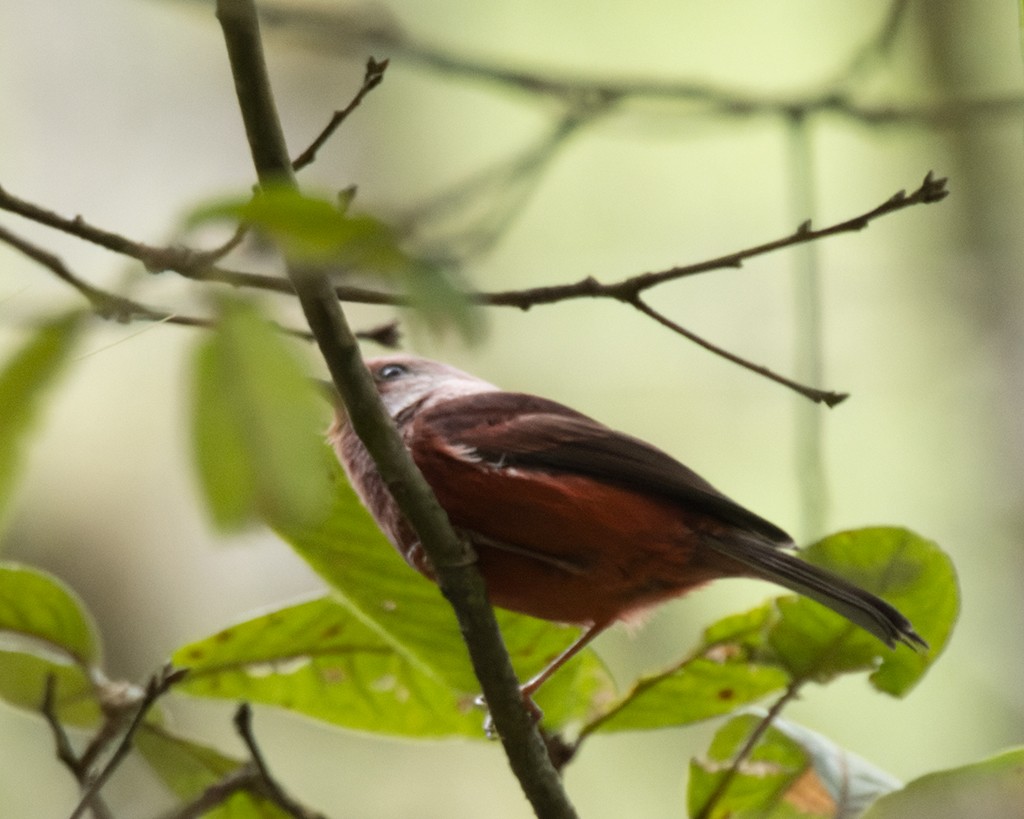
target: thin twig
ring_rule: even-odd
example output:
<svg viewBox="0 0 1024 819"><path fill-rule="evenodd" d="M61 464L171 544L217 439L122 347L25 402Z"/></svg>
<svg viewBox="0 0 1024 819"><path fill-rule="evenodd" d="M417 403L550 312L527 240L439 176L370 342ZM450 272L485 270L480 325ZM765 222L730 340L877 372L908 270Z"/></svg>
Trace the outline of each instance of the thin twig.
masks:
<svg viewBox="0 0 1024 819"><path fill-rule="evenodd" d="M249 233L250 227L247 223L239 223L231 237L220 245L209 250L196 252L200 267L213 266L215 262L225 257L240 245Z"/></svg>
<svg viewBox="0 0 1024 819"><path fill-rule="evenodd" d="M362 101L366 95L380 84L388 64L388 60L376 61L372 57L367 60L366 70L362 84L358 92L344 109L335 112L326 126L305 151L292 162L293 170L297 171L312 163L315 159L318 151ZM248 224L243 223L238 225L233 235L220 246L211 250L197 253L194 261L196 269L209 267L232 251L244 240L250 229Z"/></svg>
<svg viewBox="0 0 1024 819"><path fill-rule="evenodd" d="M122 323L139 320L212 330L217 325L214 320L166 312L93 286L72 272L59 257L32 243L0 226L0 240L48 269L58 277L87 298L95 313L102 318ZM395 348L399 345L400 333L397 321L389 321L375 327L356 332L357 337L377 344L386 348ZM310 331L287 327L274 323L281 332L304 341L314 341Z"/></svg>
<svg viewBox="0 0 1024 819"><path fill-rule="evenodd" d="M668 318L651 307L638 296L630 302L638 310L664 326L716 355L773 381L794 391L816 403L823 403L831 408L848 398L849 394L822 390L801 384L778 374L764 366L756 364L744 358L710 342Z"/></svg>
<svg viewBox="0 0 1024 819"><path fill-rule="evenodd" d="M124 323L137 319L189 326L209 327L213 324L208 320L161 311L93 286L73 273L59 257L0 226L0 241L6 244L46 268L86 298L94 312L102 318Z"/></svg>
<svg viewBox="0 0 1024 819"><path fill-rule="evenodd" d="M41 712L54 735L57 757L75 777L80 785L85 777L80 765L78 756L71 744L68 736L56 713L56 677L52 674L47 674L43 701L40 708Z"/></svg>
<svg viewBox="0 0 1024 819"><path fill-rule="evenodd" d="M836 235L863 230L876 220L909 207L941 201L948 195L945 178L937 178L930 171L917 189L909 194L902 190L868 212L815 230L808 219L789 235L708 260L660 271L638 274L607 285L590 276L575 283L509 291L470 293L467 298L480 305L517 307L523 309L580 298L610 298L634 306L653 319L717 355L798 392L813 401L833 406L843 400L847 394L814 389L786 378L711 343L656 312L640 298L640 294L661 284L714 270L741 267L745 261L768 253ZM80 219L68 220L0 190L0 207L141 260L159 258L170 269L194 276L199 253L183 248L157 248L137 243L90 225ZM100 315L124 321L132 317L191 326L210 326L208 321L159 311L96 288L75 277L57 257L0 228L0 238L45 266L84 295ZM225 270L215 266L203 268L202 279L295 295L294 282L282 278ZM333 288L340 301L406 306L409 300L404 296L344 285ZM310 333L284 328L287 333L309 340ZM388 344L370 332L362 337Z"/></svg>
<svg viewBox="0 0 1024 819"><path fill-rule="evenodd" d="M948 195L945 178L937 178L930 171L919 188L909 194L901 190L874 209L817 230L806 221L789 235L714 258L661 271L644 273L606 284L590 276L573 283L506 291L468 293L469 300L480 305L514 307L522 310L579 298L610 298L629 303L636 294L666 282L721 269L741 267L746 260L796 245L844 233L860 231L879 218L913 206L938 202ZM132 241L89 224L80 218L68 219L13 196L0 187L0 208L138 260L148 266L159 259L161 270L171 270L188 277L196 277L196 261L203 253L180 247L155 247ZM215 266L203 269L202 279L236 286L294 295L294 286L287 279L219 268ZM346 302L408 307L409 301L404 295L344 285L334 288L338 299Z"/></svg>
<svg viewBox="0 0 1024 819"><path fill-rule="evenodd" d="M787 236L703 261L631 276L616 282L602 283L591 276L572 283L506 291L478 292L467 294L472 301L481 305L514 307L522 310L579 298L610 298L629 303L637 294L667 282L720 269L739 268L749 259L800 244L844 233L860 231L879 218L913 206L938 202L948 195L945 178L936 178L930 171L919 188L909 194L901 190L874 209L816 230L808 220ZM143 262L159 259L165 264L162 268L190 276L195 274L195 259L202 254L186 248L174 247L159 248L135 242L88 224L80 218L68 219L12 196L0 188L0 207L64 232ZM294 287L288 279L210 267L203 272L203 279L237 286L294 295ZM358 287L338 286L334 289L340 301L381 305L408 306L408 299L402 295Z"/></svg>
<svg viewBox="0 0 1024 819"><path fill-rule="evenodd" d="M709 819L715 806L725 794L738 773L740 768L752 752L762 737L787 704L796 697L804 680L794 680L789 685L784 693L771 707L749 736L746 742L737 754L723 777L719 781L703 806L696 814L694 819Z"/></svg>
<svg viewBox="0 0 1024 819"><path fill-rule="evenodd" d="M786 248L840 234L863 230L879 218L913 206L938 202L948 195L945 178L936 178L930 171L918 189L909 194L901 190L879 205L864 213L819 229L813 228L809 220L804 222L792 233L780 238L700 262L632 276L614 283L604 284L590 277L572 284L542 287L524 290L484 293L476 295L476 301L486 304L518 307L524 309L539 305L586 297L607 297L630 303L636 294L667 282L720 269L739 268L749 259Z"/></svg>
<svg viewBox="0 0 1024 819"><path fill-rule="evenodd" d="M98 313L121 317L125 321L129 321L135 312L125 305L124 309L118 310L118 299L111 294L94 287L76 276L70 271L59 257L0 226L0 240L50 270L60 279L84 296Z"/></svg>
<svg viewBox="0 0 1024 819"><path fill-rule="evenodd" d="M199 819L227 801L235 793L243 791L251 792L258 788L260 776L253 765L249 764L236 769L208 787L194 799L185 805L164 814L163 819Z"/></svg>
<svg viewBox="0 0 1024 819"><path fill-rule="evenodd" d="M93 286L72 272L59 257L0 226L0 241L15 249L47 269L86 298L95 314L104 319L123 324L139 320L212 330L217 325L214 320L164 311ZM393 346L395 333L394 323L388 323L364 332L365 337L384 346ZM312 335L307 331L277 325L280 332L307 341L312 341Z"/></svg>
<svg viewBox="0 0 1024 819"><path fill-rule="evenodd" d="M175 669L168 664L151 677L147 685L143 696L116 749L102 769L94 776L90 777L77 806L68 819L78 819L88 807L131 750L134 736L152 705L187 673L187 669Z"/></svg>
<svg viewBox="0 0 1024 819"><path fill-rule="evenodd" d="M163 819L197 819L211 810L225 803L234 793L245 792L255 798L262 799L272 803L296 819L327 819L324 815L305 807L289 796L271 774L256 740L252 726L252 710L246 702L237 709L234 718L234 724L250 755L250 760L226 774L220 779L207 787L190 802L164 815Z"/></svg>
<svg viewBox="0 0 1024 819"><path fill-rule="evenodd" d="M185 275L185 271L193 271L205 263L206 254L179 246L165 247L154 246L132 241L121 235L93 226L79 216L69 219L11 194L0 185L0 208L19 215L25 218L75 236L112 251L138 260L151 272L172 269Z"/></svg>
<svg viewBox="0 0 1024 819"><path fill-rule="evenodd" d="M56 711L56 677L52 674L48 674L46 681L43 701L40 709L54 736L57 757L73 776L80 788L85 786L89 777L89 764L83 762L74 749ZM96 819L113 819L113 815L99 793L95 793L90 800L88 806Z"/></svg>
<svg viewBox="0 0 1024 819"><path fill-rule="evenodd" d="M440 258L454 258L461 264L491 249L512 225L542 181L544 172L561 152L575 134L597 117L600 112L596 110L583 112L569 111L538 138L520 150L454 184L446 190L415 205L398 215L393 224L398 234L412 236L433 231L432 246L440 246ZM458 222L461 215L465 224L446 235L440 232L446 221Z"/></svg>
<svg viewBox="0 0 1024 819"><path fill-rule="evenodd" d="M834 81L824 83L825 87L833 86L837 87L844 86L848 87L869 67L880 62L891 50L894 42L907 15L910 0L892 0L878 28L860 47L856 48L846 63L835 76Z"/></svg>
<svg viewBox="0 0 1024 819"><path fill-rule="evenodd" d="M324 815L307 808L290 797L272 775L256 740L252 727L252 709L248 703L242 703L235 713L234 724L250 755L252 765L257 774L260 787L260 793L297 819L327 819Z"/></svg>
<svg viewBox="0 0 1024 819"><path fill-rule="evenodd" d="M313 141L292 163L293 171L299 171L314 161L317 152L356 108L369 93L381 83L389 63L387 59L380 61L370 57L367 61L362 85L354 97L345 108L335 112L327 125Z"/></svg>

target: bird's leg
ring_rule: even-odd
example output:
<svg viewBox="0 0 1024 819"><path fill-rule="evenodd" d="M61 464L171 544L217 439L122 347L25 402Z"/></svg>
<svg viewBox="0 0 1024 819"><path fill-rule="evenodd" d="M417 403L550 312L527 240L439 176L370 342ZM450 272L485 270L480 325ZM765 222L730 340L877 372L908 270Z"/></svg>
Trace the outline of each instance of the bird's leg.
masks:
<svg viewBox="0 0 1024 819"><path fill-rule="evenodd" d="M562 666L584 648L610 625L610 621L605 620L592 624L583 631L580 636L547 666L524 684L520 686L520 690L525 700L531 701L534 693Z"/></svg>
<svg viewBox="0 0 1024 819"><path fill-rule="evenodd" d="M535 723L539 723L543 715L542 710L534 703L532 696L558 669L572 658L610 625L611 621L606 620L592 624L584 630L578 638L541 671L525 683L520 686L520 692L524 701L524 705ZM489 738L496 738L493 722L489 712L484 723L484 730ZM482 707L487 707L486 701L482 695L475 700L476 704Z"/></svg>

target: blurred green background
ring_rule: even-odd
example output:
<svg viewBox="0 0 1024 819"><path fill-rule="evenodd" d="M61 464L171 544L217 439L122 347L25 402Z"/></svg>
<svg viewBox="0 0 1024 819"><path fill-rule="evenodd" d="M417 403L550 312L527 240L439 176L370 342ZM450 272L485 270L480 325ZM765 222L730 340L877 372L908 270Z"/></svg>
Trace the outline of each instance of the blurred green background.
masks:
<svg viewBox="0 0 1024 819"><path fill-rule="evenodd" d="M781 373L800 371L802 267L812 255L820 266L823 386L853 395L830 411L697 348L622 305L588 299L530 310L490 309L486 339L478 347L414 330L407 344L505 386L548 395L667 449L739 501L807 540L828 531L877 524L906 525L944 546L960 571L964 602L960 624L944 657L905 702L889 701L855 678L807 694L786 713L903 779L971 761L1024 741L1023 607L1024 345L1022 74L1018 9L1014 2L909 3L884 56L871 56L848 87L831 83L885 24L891 4L869 1L564 3L397 0L386 6L360 6L359 16L444 53L559 76L675 80L767 101L805 100L828 89L845 90L859 106L944 111L936 120L865 121L836 110L812 115L799 135L780 113L723 113L677 98L633 100L590 120L559 145L528 187L494 187L476 206L424 226L420 239L441 245L491 208L512 216L491 245L467 259L464 275L478 289L510 289L596 277L608 281L719 255L785 235L810 215L819 226L867 211L931 171L950 178L950 198L885 218L867 230L661 287L650 302L689 329ZM197 332L174 327L98 325L45 415L1 555L51 570L78 591L98 619L112 674L142 680L176 647L252 612L322 588L320 581L281 543L263 531L227 540L212 535L196 493L188 432L188 360ZM166 242L190 206L249 188L253 176L220 35L209 6L152 0L4 0L0 19L0 185L20 196L141 240ZM384 81L300 178L310 189L332 191L357 183L357 206L395 220L544 138L562 112L549 98L432 68L403 50L352 43L293 24L268 35L268 56L287 138L297 152L356 91L367 55L394 58ZM397 742L347 734L262 708L256 728L272 767L295 794L333 816L386 817L530 816L497 744ZM571 796L587 817L682 815L687 760L705 747L714 725L695 729L593 738L566 773ZM681 655L712 618L755 605L774 589L732 580L663 607L641 630L609 632L596 646L622 684ZM41 719L0 706L0 816L42 819L66 814L76 794ZM2 224L58 252L77 273L156 305L203 313L202 297L171 273L153 277L100 250L1 213ZM0 352L12 349L39 315L80 300L46 273L0 245ZM234 753L228 706L170 699L172 723ZM174 804L140 765L131 764L110 787L125 816L150 817ZM811 486L801 447L819 423L826 485ZM392 315L383 308L352 308L353 322L367 328ZM802 139L812 179L802 188L796 150ZM820 491L827 501L816 513L806 500ZM295 322L294 305L271 303Z"/></svg>

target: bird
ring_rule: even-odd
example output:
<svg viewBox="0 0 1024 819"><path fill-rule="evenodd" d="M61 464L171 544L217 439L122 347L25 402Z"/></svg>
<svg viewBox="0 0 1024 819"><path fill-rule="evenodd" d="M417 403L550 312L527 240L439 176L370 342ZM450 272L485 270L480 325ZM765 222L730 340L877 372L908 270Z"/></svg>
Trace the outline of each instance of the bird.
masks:
<svg viewBox="0 0 1024 819"><path fill-rule="evenodd" d="M770 581L825 605L893 648L900 643L922 650L928 645L897 608L836 574L791 555L795 543L783 529L739 505L672 456L637 437L617 431L561 403L534 395L507 391L450 365L409 354L391 354L365 362L385 408L456 532L471 545L492 605L549 621L582 626L579 638L520 688L527 701L554 672L615 622L635 620L657 605L719 578L750 577ZM406 563L433 581L436 575L414 530L405 520L342 409L338 408L327 436L360 499Z"/></svg>

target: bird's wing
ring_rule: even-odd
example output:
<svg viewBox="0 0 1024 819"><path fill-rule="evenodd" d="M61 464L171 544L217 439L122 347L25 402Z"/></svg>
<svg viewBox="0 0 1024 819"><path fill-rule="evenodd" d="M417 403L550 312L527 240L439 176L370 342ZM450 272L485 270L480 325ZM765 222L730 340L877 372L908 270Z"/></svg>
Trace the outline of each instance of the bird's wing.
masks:
<svg viewBox="0 0 1024 819"><path fill-rule="evenodd" d="M454 454L502 467L537 469L551 474L565 473L594 478L621 487L640 490L703 513L780 547L793 543L786 532L729 499L700 476L664 452L636 438L611 429L578 412L556 402L525 394L494 391L452 399L420 412L413 426L413 439L442 441Z"/></svg>
<svg viewBox="0 0 1024 819"><path fill-rule="evenodd" d="M916 647L927 646L904 616L889 604L837 575L778 550L793 543L784 531L729 499L698 475L662 451L638 439L613 430L561 404L534 396L496 391L466 396L437 404L416 416L411 437L415 456L417 442L447 449L447 456L463 463L482 462L495 467L493 481L503 467L512 470L534 469L550 475L565 474L579 476L666 499L684 509L728 525L723 531L704 533L702 544L750 568L754 574L821 602L871 632L891 646L898 641ZM485 489L488 483L460 485L460 496ZM475 497L459 497L462 503L475 504Z"/></svg>

